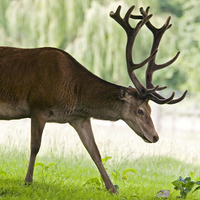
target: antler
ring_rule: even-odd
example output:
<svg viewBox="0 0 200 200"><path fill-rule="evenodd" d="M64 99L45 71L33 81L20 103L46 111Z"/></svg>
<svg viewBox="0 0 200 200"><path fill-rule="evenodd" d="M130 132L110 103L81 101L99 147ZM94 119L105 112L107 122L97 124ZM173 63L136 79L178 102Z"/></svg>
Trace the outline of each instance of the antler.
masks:
<svg viewBox="0 0 200 200"><path fill-rule="evenodd" d="M150 62L149 60L148 66L146 72L146 87L149 88L154 88L152 81L154 71L165 68L166 67L172 64L178 57L180 53L180 50L172 59L167 62L158 66L155 62L156 55ZM162 37L166 30L167 30L173 25L168 23L170 23L170 21L171 17L169 16L166 21L164 25L160 28L159 29L153 26L149 20L146 24L146 25L151 32L152 32L154 40L153 41L151 52L158 48L160 42ZM187 93L187 91L185 91L183 95L179 98L168 102L168 104L172 104L177 103L184 99ZM147 7L146 11L145 12L143 8L140 8L140 11L144 18L149 15L148 14L150 7ZM164 99L164 97L163 97L157 93L153 93L155 96L161 99ZM166 85L165 87L159 88L158 89L158 90L162 90L168 87ZM136 19L134 15L133 15L129 17Z"/></svg>
<svg viewBox="0 0 200 200"><path fill-rule="evenodd" d="M176 103L182 100L186 96L187 90L179 99L173 100L175 94L174 91L169 98L165 98L158 94L155 90L161 90L167 87L158 87L160 85L154 86L152 82L153 72L157 70L168 66L174 62L177 58L180 52L178 52L174 58L167 62L161 65L155 64L155 60L158 47L163 34L167 29L171 27L171 23L169 26L170 16L164 25L159 29L155 28L149 21L153 14L148 15L149 7L145 11L141 7L140 11L142 15L133 15L131 14L135 6L130 7L123 19L120 15L121 7L119 5L115 13L111 11L109 15L122 26L125 31L127 35L126 54L127 69L130 78L133 83L138 91L140 99L148 99L160 104L169 103ZM150 56L140 63L139 64L135 64L132 59L132 50L136 36L139 31L144 24L151 30L154 36L154 39L151 51ZM148 62L148 66L146 72L146 88L144 87L135 75L134 70L140 68L146 64ZM131 27L129 22L129 18L140 19L135 28Z"/></svg>
<svg viewBox="0 0 200 200"><path fill-rule="evenodd" d="M149 94L157 90L158 86L155 87L150 89L146 89L140 82L137 78L134 72L134 70L140 68L150 61L154 57L156 56L157 50L154 51L150 56L140 63L139 64L135 64L132 59L132 48L137 34L141 28L152 16L153 15L149 15L145 17L137 24L135 28L132 28L129 23L129 20L131 13L135 7L135 6L130 7L126 14L124 18L121 18L120 14L121 8L121 6L119 6L116 11L115 13L111 11L110 14L110 16L118 22L124 29L127 35L126 55L127 68L129 76L139 93L141 98L142 98L148 94Z"/></svg>

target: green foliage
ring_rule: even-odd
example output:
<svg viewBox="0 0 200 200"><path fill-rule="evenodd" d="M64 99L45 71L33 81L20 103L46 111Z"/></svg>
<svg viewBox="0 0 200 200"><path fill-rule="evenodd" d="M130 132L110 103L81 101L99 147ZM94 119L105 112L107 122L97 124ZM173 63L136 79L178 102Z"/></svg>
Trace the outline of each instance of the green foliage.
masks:
<svg viewBox="0 0 200 200"><path fill-rule="evenodd" d="M199 24L200 20L199 10L200 2L195 0L188 1L180 0L161 0L143 1L139 0L133 1L129 0L121 1L116 0L112 1L106 0L78 0L74 1L58 0L46 1L48 0L0 0L0 24L1 46L5 45L9 46L28 47L52 46L66 50L91 71L102 78L118 84L129 85L130 81L126 71L125 54L126 35L122 29L114 20L109 17L109 12L116 9L120 3L122 6L122 17L125 12L132 4L136 5L134 13L139 15L139 9L142 5L144 7L151 6L150 13L154 14L151 20L158 27L162 26L169 15L172 15L172 22L173 26L170 30L166 32L162 40L156 60L157 63L162 63L167 61L172 58L179 49L181 54L175 63L168 68L155 72L154 79L154 84L167 85L171 88L176 89L180 89L187 88L192 94L199 90L200 80L198 76L200 69L198 66L200 62L199 49L200 43L199 34L200 28ZM143 27L136 40L133 51L134 62L139 62L145 59L149 54L152 41L152 36L147 29ZM137 74L140 80L144 83L145 66L141 69L137 70Z"/></svg>
<svg viewBox="0 0 200 200"><path fill-rule="evenodd" d="M126 69L125 55L126 35L124 31L114 20L109 17L109 12L116 9L119 3L114 2L110 3L106 6L94 1L92 3L90 8L86 13L85 19L82 27L79 28L79 35L67 48L67 50L92 71L96 74L105 79L120 84L130 84ZM133 51L133 58L135 62L140 62L143 60L149 55L151 46L153 39L150 31L143 27L137 36ZM176 38L174 30L171 29L164 37L156 60L159 63L165 62L170 59L176 52L176 43L174 42ZM174 76L178 74L180 69L172 68L166 71L164 78L163 75L163 70L156 72L154 78L155 84L168 85L174 88L181 84ZM159 14L153 16L153 21L158 27L163 25L166 19L165 17L160 17ZM145 67L136 71L140 79L144 81ZM124 2L122 5L122 10L121 15L124 15L130 4ZM158 5L151 3L152 7L151 12L154 12ZM168 48L164 48L166 41L171 50L169 53ZM137 6L134 11L135 14L139 14L139 9ZM141 2L138 6L140 7L143 3ZM172 83L171 78L175 81ZM148 7L146 3L145 7Z"/></svg>
<svg viewBox="0 0 200 200"><path fill-rule="evenodd" d="M180 197L182 198L186 198L189 192L190 193L193 189L193 192L197 192L195 191L200 190L200 177L199 177L194 181L193 182L192 178L194 174L192 171L186 178L182 178L182 176L181 176L176 180L171 183L175 186L174 189L176 190L180 190L180 195L181 195Z"/></svg>
<svg viewBox="0 0 200 200"><path fill-rule="evenodd" d="M109 173L110 169L109 171L108 168L106 166L107 161L111 159L113 157L108 156L104 158L102 158L102 162L105 168L108 172L109 175L112 181L112 178L114 182L116 182L120 180L126 181L127 179L128 181L128 175L130 172L135 174L136 172L136 170L134 169L128 168L122 171L123 170L111 170L114 172ZM95 177L96 178L92 178L86 181L83 185L84 186L91 185L100 189L104 189L105 188L103 179L102 178L100 174L99 178ZM115 184L114 186L119 192L119 188L120 189L118 184Z"/></svg>
<svg viewBox="0 0 200 200"><path fill-rule="evenodd" d="M184 2L182 1L184 0L169 0L165 1L167 0L162 1L164 0L160 1L160 5L161 9L165 12L169 12L172 13L178 17L181 17L183 13L183 11L182 6Z"/></svg>
<svg viewBox="0 0 200 200"><path fill-rule="evenodd" d="M84 3L80 0L74 1L67 1L61 0L55 1L37 0L33 1L29 0L23 0L17 1L13 0L7 1L1 1L1 3L4 8L4 15L1 16L1 21L3 22L1 25L1 37L5 37L4 41L1 42L1 45L8 45L24 47L52 46L60 48L65 48L68 43L75 38L77 34L75 30L83 23L85 10L89 7L90 0L85 0Z"/></svg>
<svg viewBox="0 0 200 200"><path fill-rule="evenodd" d="M112 174L111 172L111 178L112 176L114 180L128 180L128 176L129 172L134 173L136 173L136 170L132 169L126 169L122 171L120 170L113 170Z"/></svg>
<svg viewBox="0 0 200 200"><path fill-rule="evenodd" d="M200 91L200 86L199 88L200 82L199 76L200 72L200 68L198 67L200 62L200 55L199 57L200 49L200 39L199 35L200 29L200 15L199 11L200 1L192 0L184 2L182 7L183 9L183 15L179 20L178 28L179 36L177 39L177 44L179 49L181 49L182 56L181 63L180 62L183 73L188 76L187 77L184 85L183 86L188 88L189 91L191 91L195 92Z"/></svg>
<svg viewBox="0 0 200 200"><path fill-rule="evenodd" d="M0 176L6 176L8 173L4 171L0 170Z"/></svg>
<svg viewBox="0 0 200 200"><path fill-rule="evenodd" d="M119 179L117 180L117 184L120 188L119 195L112 195L105 190L107 189L100 189L96 186L88 185L82 187L83 183L88 180L98 176L98 172L95 166L89 157L76 154L77 152L72 154L68 154L64 157L60 156L60 157L50 153L43 156L40 153L37 158L37 163L42 163L36 165L34 173L34 179L33 183L29 185L25 185L23 180L27 168L28 156L29 158L28 152L11 149L10 146L6 149L0 147L0 157L1 159L0 170L6 172L8 175L0 175L0 199L4 200L13 199L18 200L43 199L66 200L70 199L77 200L87 200L91 199L96 200L136 200L157 199L155 196L159 190L166 188L171 188L173 177L181 173L186 173L191 170L198 174L200 173L200 167L167 157L159 156L142 156L137 159L128 160L125 158L114 160L113 158L108 160L106 163L106 167L108 167L108 171L112 171L113 168L118 169L121 173L125 167L130 168L133 166L137 173L128 172L128 178L126 181ZM195 192L188 195L188 199L200 199L200 192ZM177 195L177 191L173 191L168 199L175 200ZM49 170L45 171L45 166L48 166L48 163L56 163L55 165L49 166Z"/></svg>
<svg viewBox="0 0 200 200"><path fill-rule="evenodd" d="M39 166L43 168L42 169L45 171L48 171L50 167L55 165L55 163L51 163L47 165L43 164L45 163L38 162L36 164L35 162L35 167Z"/></svg>
<svg viewBox="0 0 200 200"><path fill-rule="evenodd" d="M106 164L108 160L112 159L112 157L111 156L107 156L104 158L102 158L102 162L104 166Z"/></svg>

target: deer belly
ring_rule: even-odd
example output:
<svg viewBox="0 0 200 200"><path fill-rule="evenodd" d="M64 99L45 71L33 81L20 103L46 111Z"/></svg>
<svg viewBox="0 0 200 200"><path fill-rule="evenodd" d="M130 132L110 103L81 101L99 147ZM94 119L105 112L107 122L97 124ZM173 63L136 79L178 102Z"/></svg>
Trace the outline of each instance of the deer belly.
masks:
<svg viewBox="0 0 200 200"><path fill-rule="evenodd" d="M52 109L50 112L50 114L48 118L47 122L65 123L67 123L79 117L81 117L76 115L75 115L71 113L64 109L63 110L61 109L62 110L58 109Z"/></svg>
<svg viewBox="0 0 200 200"><path fill-rule="evenodd" d="M0 103L0 119L3 120L19 119L23 118L30 117L30 112L27 102L25 102L15 105L4 103Z"/></svg>

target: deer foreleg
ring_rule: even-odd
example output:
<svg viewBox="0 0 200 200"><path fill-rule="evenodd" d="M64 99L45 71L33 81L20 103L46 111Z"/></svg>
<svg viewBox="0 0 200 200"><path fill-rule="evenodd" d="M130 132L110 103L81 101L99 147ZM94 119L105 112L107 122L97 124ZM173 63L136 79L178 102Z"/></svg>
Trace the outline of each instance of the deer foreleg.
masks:
<svg viewBox="0 0 200 200"><path fill-rule="evenodd" d="M70 123L75 129L77 132L83 144L87 150L90 155L92 159L96 165L103 179L107 190L113 193L118 193L118 192L112 183L102 163L101 156L98 149L97 145L96 145L92 130L90 122L90 119L77 119Z"/></svg>
<svg viewBox="0 0 200 200"><path fill-rule="evenodd" d="M29 164L27 172L25 179L25 182L31 183L33 180L33 175L34 167L36 156L39 151L41 143L42 134L46 121L46 117L43 117L45 116L40 114L42 113L33 112L35 113L31 115L31 148Z"/></svg>

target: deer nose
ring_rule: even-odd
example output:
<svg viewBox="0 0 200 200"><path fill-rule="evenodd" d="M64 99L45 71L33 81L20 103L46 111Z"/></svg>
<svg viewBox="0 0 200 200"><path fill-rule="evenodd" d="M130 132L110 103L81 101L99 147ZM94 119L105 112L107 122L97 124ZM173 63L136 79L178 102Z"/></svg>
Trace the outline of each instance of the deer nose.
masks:
<svg viewBox="0 0 200 200"><path fill-rule="evenodd" d="M159 137L157 136L153 136L153 143L156 143L159 139Z"/></svg>

